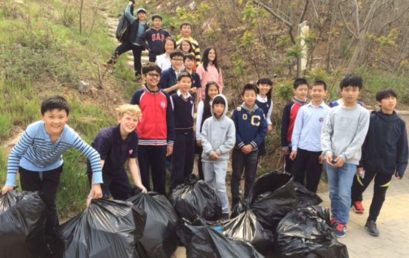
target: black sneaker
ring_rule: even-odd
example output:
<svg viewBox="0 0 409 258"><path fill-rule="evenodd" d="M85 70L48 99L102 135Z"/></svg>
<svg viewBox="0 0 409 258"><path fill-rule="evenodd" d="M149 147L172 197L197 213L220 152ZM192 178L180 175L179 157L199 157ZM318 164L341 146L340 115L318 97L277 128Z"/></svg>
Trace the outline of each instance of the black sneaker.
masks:
<svg viewBox="0 0 409 258"><path fill-rule="evenodd" d="M378 237L379 235L379 230L377 228L376 222L372 220L368 220L365 225L365 227L367 231L371 236Z"/></svg>

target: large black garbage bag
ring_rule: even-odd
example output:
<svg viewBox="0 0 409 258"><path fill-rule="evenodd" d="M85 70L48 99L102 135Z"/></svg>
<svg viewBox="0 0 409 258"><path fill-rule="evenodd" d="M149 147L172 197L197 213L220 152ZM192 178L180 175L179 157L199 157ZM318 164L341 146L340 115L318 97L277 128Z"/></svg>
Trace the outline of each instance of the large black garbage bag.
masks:
<svg viewBox="0 0 409 258"><path fill-rule="evenodd" d="M188 258L262 258L263 256L255 250L253 246L246 242L237 240L234 240L224 236L210 227L200 220L196 220L193 225L186 221L178 227L177 233L180 240L186 248Z"/></svg>
<svg viewBox="0 0 409 258"><path fill-rule="evenodd" d="M304 186L298 182L294 182L294 185L297 198L297 207L307 207L316 205L321 204L322 200L316 193L312 192L309 190Z"/></svg>
<svg viewBox="0 0 409 258"><path fill-rule="evenodd" d="M263 228L256 218L255 214L249 208L243 212L239 214L235 217L222 223L223 230L223 235L230 237L230 238L245 241L251 243L260 253L267 254L273 251L273 247L274 237L272 232Z"/></svg>
<svg viewBox="0 0 409 258"><path fill-rule="evenodd" d="M337 241L332 229L329 224L329 210L318 206L311 206L304 208L300 208L287 214L280 222L277 227L277 241L282 257L300 258L304 257L313 258L325 258L329 257L334 258L349 258L346 246Z"/></svg>
<svg viewBox="0 0 409 258"><path fill-rule="evenodd" d="M221 218L222 212L221 202L216 192L213 188L203 181L192 177L184 183L175 188L172 192L171 201L180 217L184 218L193 222L198 216L208 221L215 221Z"/></svg>
<svg viewBox="0 0 409 258"><path fill-rule="evenodd" d="M291 210L295 209L297 202L296 194L294 188L293 179L291 174L278 172L271 172L256 179L250 199L251 199L251 208L264 228L269 229L274 231L276 226L280 220L282 218Z"/></svg>
<svg viewBox="0 0 409 258"><path fill-rule="evenodd" d="M13 191L0 196L0 257L5 258L27 258L32 257L32 249L36 246L37 240L43 238L45 222L45 205L39 196L37 192L27 192L17 193Z"/></svg>
<svg viewBox="0 0 409 258"><path fill-rule="evenodd" d="M60 228L61 234L64 241L66 249L64 255L67 258L135 258L135 237L140 236L143 232L146 216L144 212L133 207L132 203L128 202L100 199L98 200L92 200L90 206L80 214L63 224Z"/></svg>
<svg viewBox="0 0 409 258"><path fill-rule="evenodd" d="M137 249L140 256L144 258L150 257L153 258L167 258L171 256L177 248L178 244L176 233L176 229L178 218L173 206L165 196L152 192L148 193L140 193L128 199L128 201L132 202L134 206L145 211L147 215L147 218L143 236L137 243Z"/></svg>

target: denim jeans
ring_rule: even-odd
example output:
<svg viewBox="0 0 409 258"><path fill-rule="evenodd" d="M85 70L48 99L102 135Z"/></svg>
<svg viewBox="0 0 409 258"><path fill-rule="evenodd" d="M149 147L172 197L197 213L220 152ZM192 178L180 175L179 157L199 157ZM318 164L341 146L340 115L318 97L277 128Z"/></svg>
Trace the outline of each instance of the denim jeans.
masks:
<svg viewBox="0 0 409 258"><path fill-rule="evenodd" d="M357 170L357 165L349 163L345 163L343 167L338 168L331 166L326 163L325 166L328 176L329 192L331 203L331 209L332 215L336 218L339 223L344 224L348 224L349 220L349 213L351 205L351 190L354 176Z"/></svg>
<svg viewBox="0 0 409 258"><path fill-rule="evenodd" d="M222 160L216 161L211 162L205 161L202 162L203 167L204 181L214 188L217 194L221 201L222 207L222 212L228 214L229 212L229 205L228 198L226 190L226 177L228 162L228 160Z"/></svg>

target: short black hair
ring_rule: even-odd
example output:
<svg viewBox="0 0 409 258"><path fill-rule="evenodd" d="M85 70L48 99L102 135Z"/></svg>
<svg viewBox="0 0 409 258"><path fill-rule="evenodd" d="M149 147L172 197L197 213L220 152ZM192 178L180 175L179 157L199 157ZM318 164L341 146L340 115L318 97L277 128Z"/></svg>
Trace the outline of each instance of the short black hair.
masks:
<svg viewBox="0 0 409 258"><path fill-rule="evenodd" d="M341 90L346 87L350 86L355 87L359 87L357 88L362 89L363 85L363 81L362 77L356 75L350 74L348 74L341 80L340 84L340 88Z"/></svg>
<svg viewBox="0 0 409 258"><path fill-rule="evenodd" d="M309 86L308 81L304 78L296 78L293 83L293 88L296 89L301 85L305 85Z"/></svg>
<svg viewBox="0 0 409 258"><path fill-rule="evenodd" d="M381 100L387 98L392 97L397 98L397 96L396 92L392 89L388 88L389 89L385 89L380 91L376 93L376 101L381 102Z"/></svg>
<svg viewBox="0 0 409 258"><path fill-rule="evenodd" d="M142 74L146 75L148 73L152 71L155 71L159 73L160 75L161 73L161 68L157 65L155 63L149 62L147 64L142 67Z"/></svg>
<svg viewBox="0 0 409 258"><path fill-rule="evenodd" d="M257 81L257 85L264 84L270 85L271 86L273 85L273 81L271 79L267 78L262 78Z"/></svg>
<svg viewBox="0 0 409 258"><path fill-rule="evenodd" d="M190 26L190 28L192 28L192 24L189 22L182 22L179 28L180 29L182 29L183 26Z"/></svg>
<svg viewBox="0 0 409 258"><path fill-rule="evenodd" d="M326 85L325 81L321 80L315 80L315 81L312 86L321 86L321 84L324 88L324 90L327 90L327 83Z"/></svg>
<svg viewBox="0 0 409 258"><path fill-rule="evenodd" d="M63 110L66 112L67 116L69 115L70 110L70 106L65 98L57 95L58 96L53 96L46 99L41 103L41 114L43 115L48 111L50 111L54 109Z"/></svg>
<svg viewBox="0 0 409 258"><path fill-rule="evenodd" d="M248 91L254 91L257 96L258 91L257 86L254 84L249 83L245 85L242 90L241 95L242 96L244 96L245 92Z"/></svg>
<svg viewBox="0 0 409 258"><path fill-rule="evenodd" d="M174 50L174 51L170 53L170 58L173 59L171 58L179 56L183 58L184 58L183 52L178 49Z"/></svg>
<svg viewBox="0 0 409 258"><path fill-rule="evenodd" d="M163 19L161 15L157 14L153 14L151 18L152 21L156 18L160 19L162 22Z"/></svg>
<svg viewBox="0 0 409 258"><path fill-rule="evenodd" d="M178 76L177 81L179 81L183 78L185 77L190 78L191 82L192 81L192 77L188 72L184 71L183 71L181 72L180 72Z"/></svg>
<svg viewBox="0 0 409 258"><path fill-rule="evenodd" d="M184 57L184 61L187 59L195 61L196 60L195 57L192 53L187 53L189 54L185 54Z"/></svg>
<svg viewBox="0 0 409 258"><path fill-rule="evenodd" d="M226 105L225 99L221 96L216 96L212 101L212 107L216 104L223 104L225 107Z"/></svg>

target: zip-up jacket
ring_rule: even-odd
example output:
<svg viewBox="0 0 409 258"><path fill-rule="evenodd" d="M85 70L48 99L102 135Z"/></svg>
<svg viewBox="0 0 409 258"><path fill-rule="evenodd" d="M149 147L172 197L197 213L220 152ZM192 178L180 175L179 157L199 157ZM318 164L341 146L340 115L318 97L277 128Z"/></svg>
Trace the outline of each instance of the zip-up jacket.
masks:
<svg viewBox="0 0 409 258"><path fill-rule="evenodd" d="M393 174L397 172L401 178L404 174L408 163L408 148L407 133L405 123L395 112L391 115L385 114L380 111L375 111L371 113L368 133L362 148L362 157L360 162L360 166L363 166L365 170L387 174Z"/></svg>
<svg viewBox="0 0 409 258"><path fill-rule="evenodd" d="M158 146L163 146L169 144L173 144L174 138L174 118L169 96L161 90L156 91L152 91L145 87L134 93L130 104L137 104L141 108L142 114L141 122L139 122L136 130L139 137L139 145Z"/></svg>
<svg viewBox="0 0 409 258"><path fill-rule="evenodd" d="M302 101L295 98L293 98L293 100L284 107L283 112L282 118L281 135L281 146L284 147L290 147L291 145L292 134L294 127L295 120L297 116L298 111L301 107L302 106L306 104L306 101Z"/></svg>

